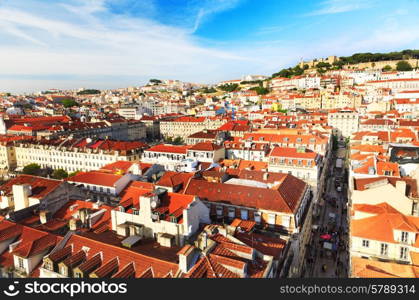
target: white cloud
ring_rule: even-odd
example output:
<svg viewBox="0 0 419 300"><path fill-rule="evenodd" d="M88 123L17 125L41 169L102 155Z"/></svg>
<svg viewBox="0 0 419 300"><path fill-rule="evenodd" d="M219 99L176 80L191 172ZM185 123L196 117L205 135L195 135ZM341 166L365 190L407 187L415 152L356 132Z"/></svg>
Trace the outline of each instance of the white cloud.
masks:
<svg viewBox="0 0 419 300"><path fill-rule="evenodd" d="M67 0L65 4L55 1L38 6L39 1L23 0L14 0L0 5L0 89L10 91L30 91L43 89L88 87L95 88L113 88L139 84L149 78L176 79L194 82L213 82L236 78L249 73L272 74L281 68L295 65L301 58L308 59L333 55L349 55L355 52L397 50L405 48L418 48L419 40L417 12L419 8L409 9L409 15L403 18L385 17L358 24L355 20L342 30L343 34L339 35L335 32L317 30L314 36L297 36L293 39L282 35L294 30L296 25L290 25L255 28L255 34L278 34L278 40L237 42L199 40L190 30L195 26L167 26L145 17L129 16L123 13L114 13L109 9L107 0ZM216 13L238 4L238 1L226 1L222 6L220 1L206 1L197 27ZM200 2L191 2L190 19L195 20ZM317 28L325 25L312 23L303 26ZM343 11L336 6L332 11Z"/></svg>
<svg viewBox="0 0 419 300"><path fill-rule="evenodd" d="M344 13L364 9L371 7L375 1L367 0L326 0L321 3L321 8L307 14L309 16L313 16L333 14Z"/></svg>
<svg viewBox="0 0 419 300"><path fill-rule="evenodd" d="M55 19L53 8L49 18L45 18L36 12L30 12L14 7L0 6L0 24L3 28L0 32L0 57L4 58L0 72L3 77L8 75L43 76L50 74L69 74L75 76L102 76L114 79L120 76L136 76L140 79L151 77L177 78L186 80L203 82L208 78L216 78L208 74L220 74L224 67L237 64L237 62L250 60L237 53L200 46L187 29L165 26L144 18L135 18L117 14L113 14L106 9L102 1L90 1L89 5L76 2L66 5L66 18ZM54 9L62 9L62 4L51 5Z"/></svg>
<svg viewBox="0 0 419 300"><path fill-rule="evenodd" d="M202 0L196 1L196 0L191 2L190 10L197 10L196 15L194 26L192 32L196 32L202 24L206 21L212 16L218 13L232 9L238 6L244 0Z"/></svg>

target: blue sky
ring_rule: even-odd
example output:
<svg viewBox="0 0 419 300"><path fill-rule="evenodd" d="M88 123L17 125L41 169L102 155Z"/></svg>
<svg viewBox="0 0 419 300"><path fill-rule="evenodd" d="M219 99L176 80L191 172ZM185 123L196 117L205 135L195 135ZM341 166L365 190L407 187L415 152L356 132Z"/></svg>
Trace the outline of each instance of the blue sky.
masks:
<svg viewBox="0 0 419 300"><path fill-rule="evenodd" d="M92 0L0 0L0 91L27 92L53 88L113 88L140 85L150 78L177 79L193 82L212 83L222 80L238 78L247 74L271 74L282 68L295 65L301 58L308 59L333 55L348 55L358 52L380 52L419 48L419 0L296 0L292 1L274 0Z"/></svg>

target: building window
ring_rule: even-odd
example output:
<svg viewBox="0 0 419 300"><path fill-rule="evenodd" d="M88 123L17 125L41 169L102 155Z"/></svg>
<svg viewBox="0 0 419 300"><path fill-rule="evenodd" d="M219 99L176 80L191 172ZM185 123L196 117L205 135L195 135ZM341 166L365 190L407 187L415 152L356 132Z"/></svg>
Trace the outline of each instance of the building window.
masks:
<svg viewBox="0 0 419 300"><path fill-rule="evenodd" d="M369 248L369 240L362 240L362 247L367 248Z"/></svg>
<svg viewBox="0 0 419 300"><path fill-rule="evenodd" d="M235 208L228 208L228 217L232 219L235 218Z"/></svg>
<svg viewBox="0 0 419 300"><path fill-rule="evenodd" d="M269 214L268 217L268 224L271 225L275 225L276 223L276 215L274 214Z"/></svg>
<svg viewBox="0 0 419 300"><path fill-rule="evenodd" d="M287 227L285 228L289 228L290 226L290 217L288 216L282 216L282 226Z"/></svg>
<svg viewBox="0 0 419 300"><path fill-rule="evenodd" d="M412 215L415 216L419 215L419 211L418 204L417 202L414 202L412 208Z"/></svg>
<svg viewBox="0 0 419 300"><path fill-rule="evenodd" d="M260 222L261 224L261 213L259 212L254 212L254 221L259 224Z"/></svg>
<svg viewBox="0 0 419 300"><path fill-rule="evenodd" d="M248 220L248 211L244 209L242 209L241 212L241 219L244 220Z"/></svg>
<svg viewBox="0 0 419 300"><path fill-rule="evenodd" d="M74 275L75 278L82 278L82 274L78 272L75 272Z"/></svg>
<svg viewBox="0 0 419 300"><path fill-rule="evenodd" d="M406 243L408 242L408 232L401 232L401 242Z"/></svg>
<svg viewBox="0 0 419 300"><path fill-rule="evenodd" d="M48 270L53 271L52 265L49 261L45 261L44 266L44 268Z"/></svg>
<svg viewBox="0 0 419 300"><path fill-rule="evenodd" d="M217 216L222 216L223 214L223 207L221 206L217 206L216 211Z"/></svg>
<svg viewBox="0 0 419 300"><path fill-rule="evenodd" d="M408 248L406 247L401 247L400 250L400 259L405 260L407 259Z"/></svg>
<svg viewBox="0 0 419 300"><path fill-rule="evenodd" d="M388 254L388 244L382 243L381 246L380 250L380 254L383 256L387 256Z"/></svg>
<svg viewBox="0 0 419 300"><path fill-rule="evenodd" d="M25 268L24 263L24 262L23 258L19 257L18 258L18 266L20 269L24 269Z"/></svg>

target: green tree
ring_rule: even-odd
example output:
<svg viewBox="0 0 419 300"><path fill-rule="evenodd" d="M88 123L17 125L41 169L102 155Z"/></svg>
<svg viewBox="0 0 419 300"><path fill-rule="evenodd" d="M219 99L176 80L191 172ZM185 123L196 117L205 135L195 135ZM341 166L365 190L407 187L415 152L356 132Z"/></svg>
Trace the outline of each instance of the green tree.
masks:
<svg viewBox="0 0 419 300"><path fill-rule="evenodd" d="M79 104L73 99L64 99L62 102L62 103L65 108L69 108L74 106L78 106Z"/></svg>
<svg viewBox="0 0 419 300"><path fill-rule="evenodd" d="M201 92L204 93L208 94L209 93L214 93L218 91L212 87L211 88L205 87L202 89L201 88Z"/></svg>
<svg viewBox="0 0 419 300"><path fill-rule="evenodd" d="M257 86L259 87L254 87L249 90L253 90L256 91L258 95L264 95L269 94L270 90L262 86Z"/></svg>
<svg viewBox="0 0 419 300"><path fill-rule="evenodd" d="M293 75L295 76L299 76L303 74L304 74L304 68L303 70L300 66L296 66L293 70Z"/></svg>
<svg viewBox="0 0 419 300"><path fill-rule="evenodd" d="M163 83L162 82L162 81L158 79L150 79L149 82L155 85Z"/></svg>
<svg viewBox="0 0 419 300"><path fill-rule="evenodd" d="M177 137L173 140L173 144L176 145L180 145L184 144L184 142L182 138L178 136L179 137Z"/></svg>
<svg viewBox="0 0 419 300"><path fill-rule="evenodd" d="M227 92L231 92L235 91L239 89L239 85L237 84L226 84L224 85L223 85L219 87L218 88L223 91Z"/></svg>
<svg viewBox="0 0 419 300"><path fill-rule="evenodd" d="M32 175L38 175L40 173L41 169L40 165L39 165L35 163L31 163L33 164L26 165L23 169L23 174Z"/></svg>
<svg viewBox="0 0 419 300"><path fill-rule="evenodd" d="M342 69L345 64L345 62L341 60L337 60L339 61L335 61L333 64L333 65L335 68L336 69L340 69L338 70Z"/></svg>
<svg viewBox="0 0 419 300"><path fill-rule="evenodd" d="M279 72L272 75L273 78L278 77L289 78L293 76L293 74L292 69L284 69L280 71Z"/></svg>
<svg viewBox="0 0 419 300"><path fill-rule="evenodd" d="M392 67L389 65L387 65L383 67L382 71L387 72L392 71Z"/></svg>
<svg viewBox="0 0 419 300"><path fill-rule="evenodd" d="M57 169L55 170L54 170L52 174L52 178L61 180L62 179L66 178L68 177L68 173L65 170L61 169Z"/></svg>
<svg viewBox="0 0 419 300"><path fill-rule="evenodd" d="M332 66L330 63L320 62L315 66L318 68L323 68L330 69Z"/></svg>
<svg viewBox="0 0 419 300"><path fill-rule="evenodd" d="M76 175L81 172L78 170L73 172L72 172L68 174L68 177L71 177Z"/></svg>
<svg viewBox="0 0 419 300"><path fill-rule="evenodd" d="M79 95L89 95L100 94L101 92L100 90L94 89L87 89L82 91L81 91L76 94Z"/></svg>
<svg viewBox="0 0 419 300"><path fill-rule="evenodd" d="M411 65L406 61L401 61L397 63L397 71L412 71L413 69Z"/></svg>

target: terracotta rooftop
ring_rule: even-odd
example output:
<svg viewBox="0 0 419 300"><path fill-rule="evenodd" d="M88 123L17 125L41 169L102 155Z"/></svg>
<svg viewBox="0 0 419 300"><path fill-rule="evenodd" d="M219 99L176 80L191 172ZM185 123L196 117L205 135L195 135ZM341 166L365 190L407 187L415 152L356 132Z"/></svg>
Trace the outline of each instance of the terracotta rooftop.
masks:
<svg viewBox="0 0 419 300"><path fill-rule="evenodd" d="M296 212L307 186L304 182L288 174L281 184L275 189L269 189L250 187L239 185L206 182L201 180L192 179L184 191L185 194L194 195L198 196L200 199L212 202L222 202L244 207L260 209L286 213L292 213Z"/></svg>
<svg viewBox="0 0 419 300"><path fill-rule="evenodd" d="M13 185L17 185L30 184L32 193L30 197L34 198L41 199L57 188L63 182L59 180L48 179L41 177L34 176L28 175L19 175L1 186L0 185L0 190L4 192L6 196L12 194Z"/></svg>
<svg viewBox="0 0 419 300"><path fill-rule="evenodd" d="M390 262L375 261L361 258L357 257L351 257L352 265L352 272L351 276L359 278L419 278L419 267L410 265L399 264Z"/></svg>
<svg viewBox="0 0 419 300"><path fill-rule="evenodd" d="M80 184L85 184L102 186L109 187L114 187L117 181L121 179L123 176L121 175L105 173L97 171L91 171L89 172L80 172L73 176L66 179L66 181L73 183Z"/></svg>

